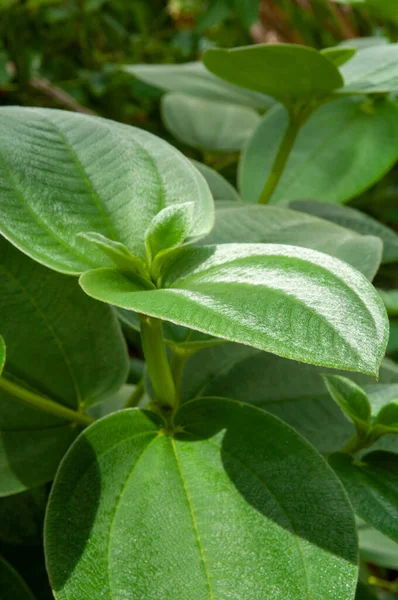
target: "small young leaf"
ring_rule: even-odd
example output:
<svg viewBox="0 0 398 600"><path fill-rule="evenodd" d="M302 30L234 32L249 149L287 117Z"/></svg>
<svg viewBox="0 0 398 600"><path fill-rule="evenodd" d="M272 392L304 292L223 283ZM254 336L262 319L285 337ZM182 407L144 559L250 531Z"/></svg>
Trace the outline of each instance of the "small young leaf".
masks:
<svg viewBox="0 0 398 600"><path fill-rule="evenodd" d="M365 190L379 179L395 164L398 154L396 142L398 135L398 110L391 100L380 100L373 102L362 97L340 99L318 108L300 130L280 180L270 200L271 204L286 203L302 198L316 199L325 202L344 203ZM243 201L257 203L270 172L284 133L288 125L288 113L284 107L276 106L266 113L242 153L239 169L239 188Z"/></svg>
<svg viewBox="0 0 398 600"><path fill-rule="evenodd" d="M334 47L326 48L320 51L320 53L331 61L336 67L340 67L351 59L355 55L357 50L355 47L341 46Z"/></svg>
<svg viewBox="0 0 398 600"><path fill-rule="evenodd" d="M33 595L23 580L10 564L0 557L0 600L35 600Z"/></svg>
<svg viewBox="0 0 398 600"><path fill-rule="evenodd" d="M344 79L344 87L338 91L343 94L352 92L369 94L372 93L385 93L398 91L398 43L393 44L386 44L373 46L359 50L352 60L341 67L341 73Z"/></svg>
<svg viewBox="0 0 398 600"><path fill-rule="evenodd" d="M359 428L366 431L370 428L371 410L371 406L367 396L363 389L346 377L335 375L324 375L324 381L329 392L332 397L346 414L350 417Z"/></svg>
<svg viewBox="0 0 398 600"><path fill-rule="evenodd" d="M390 452L376 451L365 455L359 464L347 454L335 454L329 457L329 462L344 484L349 495L355 511L360 517L375 528L396 541L398 541L398 455Z"/></svg>
<svg viewBox="0 0 398 600"><path fill-rule="evenodd" d="M291 207L297 210L311 214L333 222L362 234L376 236L382 239L383 243L383 254L382 263L398 262L398 236L396 232L364 213L351 207L332 204L327 202L323 202L308 200L297 200L290 203Z"/></svg>
<svg viewBox="0 0 398 600"><path fill-rule="evenodd" d="M140 64L124 66L123 70L135 76L146 83L170 92L176 92L197 98L202 98L208 100L242 105L260 109L268 108L273 103L272 99L262 94L243 89L225 82L208 71L201 62L189 62L184 64L173 65L169 64Z"/></svg>
<svg viewBox="0 0 398 600"><path fill-rule="evenodd" d="M86 293L97 299L226 339L243 343L295 360L376 375L388 341L388 322L384 306L378 294L364 276L343 262L315 251L289 246L266 244L225 244L182 250L161 277L163 289L137 293L133 284L121 273L113 269L99 269L87 272L79 280Z"/></svg>
<svg viewBox="0 0 398 600"><path fill-rule="evenodd" d="M195 160L191 159L191 161L194 165L201 173L206 180L215 201L221 200L226 201L239 201L241 200L239 195L235 188L221 175L216 171L206 165Z"/></svg>
<svg viewBox="0 0 398 600"><path fill-rule="evenodd" d="M375 425L381 425L385 426L389 429L394 429L398 434L398 399L395 401L390 403L382 408L378 414L375 420Z"/></svg>
<svg viewBox="0 0 398 600"><path fill-rule="evenodd" d="M207 244L215 244L236 242L241 243L265 243L286 244L318 250L347 262L363 273L370 281L374 278L380 265L382 250L382 241L376 237L358 235L349 230L321 219L310 217L301 213L282 207L255 205L244 205L236 203L225 208L223 203L216 206L216 221L213 229L203 242Z"/></svg>
<svg viewBox="0 0 398 600"><path fill-rule="evenodd" d="M241 150L243 146L249 138L260 120L258 113L253 108L202 99L175 93L163 95L161 107L164 125L177 140L195 148L203 150L232 152Z"/></svg>
<svg viewBox="0 0 398 600"><path fill-rule="evenodd" d="M145 233L152 220L162 209L189 201L194 203L191 235L201 238L211 230L214 219L214 204L205 180L187 158L166 142L143 130L100 118L64 111L15 107L0 107L0 232L24 252L52 269L71 274L78 274L90 268L110 265L109 260L99 248L78 235L83 232L95 232L126 246L132 255L142 259L146 258Z"/></svg>
<svg viewBox="0 0 398 600"><path fill-rule="evenodd" d="M309 101L329 95L334 90L343 86L344 82L336 66L318 51L309 47L291 44L258 44L251 46L229 49L210 49L205 52L203 61L208 70L219 77L235 85L269 95L288 106L291 106L300 101Z"/></svg>
<svg viewBox="0 0 398 600"><path fill-rule="evenodd" d="M165 208L158 213L149 226L146 233L146 240L147 260L150 265L158 257L162 256L168 251L176 248L184 243L184 241L189 241L192 222L193 210L193 203L187 202L187 203Z"/></svg>
<svg viewBox="0 0 398 600"><path fill-rule="evenodd" d="M190 598L221 600L234 597L244 600L294 600L311 597L327 600L350 599L354 596L357 574L356 530L352 512L345 494L329 466L296 432L271 415L250 406L215 398L207 398L185 404L176 416L174 435L168 435L153 413L136 410L123 411L105 418L85 430L67 456L58 473L49 502L45 528L45 545L49 575L56 599L76 598L109 600L120 597L159 600L186 600ZM290 560L280 561L281 553Z"/></svg>

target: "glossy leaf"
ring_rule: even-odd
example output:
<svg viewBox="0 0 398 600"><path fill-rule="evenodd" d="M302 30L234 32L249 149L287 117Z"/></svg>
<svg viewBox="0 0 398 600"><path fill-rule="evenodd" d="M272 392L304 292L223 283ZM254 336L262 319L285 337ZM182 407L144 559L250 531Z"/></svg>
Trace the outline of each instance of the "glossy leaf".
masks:
<svg viewBox="0 0 398 600"><path fill-rule="evenodd" d="M25 492L0 499L0 542L15 545L27 545L36 546L42 542L42 534L44 515L47 499L47 493L44 487L40 487Z"/></svg>
<svg viewBox="0 0 398 600"><path fill-rule="evenodd" d="M273 103L272 99L263 94L259 94L248 90L244 90L234 85L229 84L209 72L201 62L189 62L184 64L175 65L159 64L140 64L123 66L123 70L135 76L146 83L166 91L182 93L189 96L221 102L230 103L261 109L267 108Z"/></svg>
<svg viewBox="0 0 398 600"><path fill-rule="evenodd" d="M304 212L323 218L355 231L362 234L376 236L382 239L383 243L383 255L382 262L386 263L398 261L398 236L396 232L364 213L351 207L345 206L340 206L328 203L309 200L298 200L291 203L292 208Z"/></svg>
<svg viewBox="0 0 398 600"><path fill-rule="evenodd" d="M212 101L176 93L170 93L162 97L162 119L167 130L179 141L197 149L213 151L240 151L243 146L249 138L260 120L258 113L252 108L243 106Z"/></svg>
<svg viewBox="0 0 398 600"><path fill-rule="evenodd" d="M236 190L225 178L216 171L206 165L195 160L191 161L205 178L215 201L219 200L230 201L240 201L240 196Z"/></svg>
<svg viewBox="0 0 398 600"><path fill-rule="evenodd" d="M342 99L325 105L318 109L301 129L292 150L281 178L270 200L271 204L286 203L303 198L315 199L326 202L343 203L356 196L378 180L393 166L398 156L397 146L395 141L398 136L398 110L390 100L380 100L374 103L361 97ZM288 122L287 110L279 106L266 113L244 150L239 168L239 190L244 201L257 203L272 166Z"/></svg>
<svg viewBox="0 0 398 600"><path fill-rule="evenodd" d="M200 351L189 359L183 374L181 395L182 403L203 396L214 396L231 398L252 404L277 416L295 429L302 435L320 452L327 454L341 450L353 437L355 432L353 426L327 392L321 377L325 369L288 360L246 346L234 344L225 344L216 347ZM379 381L385 384L398 381L398 367L385 359L380 368ZM367 376L352 373L350 377L361 386L365 386L369 397L372 390L384 386Z"/></svg>
<svg viewBox="0 0 398 600"><path fill-rule="evenodd" d="M112 599L124 595L125 599L186 600L187 596L220 600L228 597L291 600L311 596L332 600L353 598L357 578L355 530L351 509L345 495L328 466L308 443L278 419L254 408L226 400L212 398L186 404L175 417L176 433L169 437L152 413L130 410L111 415L86 430L69 452L57 476L48 508L45 531L47 563L51 582L57 600L75 597ZM288 561L279 560L282 552Z"/></svg>
<svg viewBox="0 0 398 600"><path fill-rule="evenodd" d="M382 251L382 243L377 237L360 236L347 229L333 225L325 220L307 216L302 213L285 208L270 206L236 204L225 208L220 203L217 207L215 227L203 243L214 244L235 242L244 243L265 243L286 244L318 250L347 262L363 273L368 279L372 280L379 268Z"/></svg>
<svg viewBox="0 0 398 600"><path fill-rule="evenodd" d="M385 44L366 48L359 50L353 59L341 67L341 73L344 79L345 84L340 93L354 92L361 93L377 93L398 92L398 44Z"/></svg>
<svg viewBox="0 0 398 600"><path fill-rule="evenodd" d="M0 330L7 344L7 359L2 376L29 390L74 410L98 402L118 389L127 376L128 364L126 348L115 316L109 307L94 302L81 291L76 280L50 271L22 254L4 239L0 237ZM0 495L18 492L51 479L63 454L77 434L76 427L67 421L23 405L8 393L0 390Z"/></svg>
<svg viewBox="0 0 398 600"><path fill-rule="evenodd" d="M209 49L204 53L203 62L209 71L227 81L238 86L269 95L288 106L294 105L296 102L304 100L308 101L329 95L332 91L343 85L343 80L337 68L325 57L318 51L308 47L291 44L258 44L256 45L230 49Z"/></svg>
<svg viewBox="0 0 398 600"><path fill-rule="evenodd" d="M329 462L342 481L349 495L355 511L363 520L394 540L398 542L398 455L390 452L377 451L366 454L359 463L347 454L336 454L329 457Z"/></svg>
<svg viewBox="0 0 398 600"><path fill-rule="evenodd" d="M340 67L351 59L355 55L357 50L355 47L343 46L338 46L334 47L326 48L320 51L320 53L333 63L336 67Z"/></svg>
<svg viewBox="0 0 398 600"><path fill-rule="evenodd" d="M398 570L398 544L372 527L362 520L358 520L357 528L359 540L360 554L363 560L385 568Z"/></svg>
<svg viewBox="0 0 398 600"><path fill-rule="evenodd" d="M33 595L23 580L10 564L0 557L0 600L35 600Z"/></svg>
<svg viewBox="0 0 398 600"><path fill-rule="evenodd" d="M335 375L325 375L324 380L327 388L331 396L345 413L351 418L359 428L368 430L371 416L371 407L366 394L358 385L346 377Z"/></svg>
<svg viewBox="0 0 398 600"><path fill-rule="evenodd" d="M77 234L92 231L124 245L136 257L145 259L145 233L153 218L165 207L190 201L195 207L191 233L199 238L208 233L213 223L213 202L207 184L188 159L167 143L145 131L118 123L85 115L62 111L13 107L1 107L0 115L0 231L17 246L36 260L56 270L68 273L80 273L90 268L113 264L102 251Z"/></svg>
<svg viewBox="0 0 398 600"><path fill-rule="evenodd" d="M163 289L141 292L133 282L114 269L99 269L85 273L80 280L83 289L94 298L125 308L163 319L222 338L247 344L291 359L376 375L388 341L388 323L381 299L365 277L341 261L311 250L288 246L268 244L224 244L181 251L162 278Z"/></svg>

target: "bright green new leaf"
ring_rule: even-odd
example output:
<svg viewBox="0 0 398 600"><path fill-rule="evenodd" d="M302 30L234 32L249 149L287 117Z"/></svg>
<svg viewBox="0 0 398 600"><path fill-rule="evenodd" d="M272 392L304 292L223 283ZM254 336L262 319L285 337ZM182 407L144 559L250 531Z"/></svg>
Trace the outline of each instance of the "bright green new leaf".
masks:
<svg viewBox="0 0 398 600"><path fill-rule="evenodd" d="M344 79L345 87L339 90L340 93L385 93L398 91L398 43L379 45L362 49L351 60L341 67L341 73Z"/></svg>
<svg viewBox="0 0 398 600"><path fill-rule="evenodd" d="M45 530L45 544L49 576L57 600L77 597L89 600L117 598L163 600L185 600L189 598L221 600L225 598L289 600L311 597L327 600L348 600L354 597L357 573L356 538L354 519L347 498L327 463L295 432L273 416L252 407L227 400L212 398L187 403L176 415L174 435L168 435L152 413L135 410L122 411L104 419L85 430L67 456L57 476L48 507ZM281 555L290 557L287 561L280 561Z"/></svg>
<svg viewBox="0 0 398 600"><path fill-rule="evenodd" d="M343 46L338 46L334 47L326 48L320 51L321 54L327 58L337 67L341 66L347 62L356 54L357 50L355 47Z"/></svg>
<svg viewBox="0 0 398 600"><path fill-rule="evenodd" d="M292 106L301 101L309 101L330 95L332 91L342 86L344 82L336 66L318 51L309 47L291 44L257 44L257 45L228 49L210 49L205 52L203 62L209 71L232 84L269 95L288 106Z"/></svg>
<svg viewBox="0 0 398 600"><path fill-rule="evenodd" d="M145 131L112 121L64 111L13 107L1 107L0 113L0 232L26 253L47 266L63 272L77 274L94 267L113 264L101 250L78 234L88 232L98 233L115 242L120 242L136 257L145 259L145 232L155 216L164 208L189 201L195 205L191 234L199 238L207 234L213 225L214 213L213 201L206 182L191 162L169 144Z"/></svg>
<svg viewBox="0 0 398 600"><path fill-rule="evenodd" d="M93 301L83 294L76 280L53 272L26 257L4 239L0 237L0 331L7 345L7 359L2 377L26 390L36 393L40 397L49 398L59 405L74 410L100 401L109 394L115 392L126 379L128 368L127 352L116 317L110 308ZM15 396L0 388L0 496L21 491L26 488L38 485L51 479L64 453L77 433L76 426L59 417L22 404Z"/></svg>
<svg viewBox="0 0 398 600"><path fill-rule="evenodd" d="M390 100L380 100L373 102L362 97L342 99L320 107L301 128L280 180L269 203L286 203L303 198L307 198L336 203L344 203L356 196L378 180L393 166L398 156L396 140L398 136L398 110ZM279 105L266 113L243 152L239 169L239 187L243 201L257 203L270 172L288 122L288 112Z"/></svg>
<svg viewBox="0 0 398 600"><path fill-rule="evenodd" d="M321 253L296 247L270 244L225 244L182 250L162 277L162 289L142 291L130 280L114 269L97 269L84 274L79 281L86 293L97 299L226 339L243 343L295 360L376 375L388 341L388 323L384 306L378 294L364 276L343 262Z"/></svg>
<svg viewBox="0 0 398 600"><path fill-rule="evenodd" d="M1 374L5 363L6 355L6 349L4 341L2 337L0 335L0 376Z"/></svg>
<svg viewBox="0 0 398 600"><path fill-rule="evenodd" d="M329 457L329 462L342 481L349 495L355 511L360 517L375 528L396 541L398 541L398 455L390 452L376 451L366 454L359 463L347 454L335 454Z"/></svg>
<svg viewBox="0 0 398 600"><path fill-rule="evenodd" d="M248 90L244 90L234 85L229 84L209 72L201 62L190 62L182 64L175 65L167 64L140 64L123 66L123 70L135 76L146 83L170 92L177 92L186 95L221 102L230 103L261 109L267 108L273 103L272 99L264 95Z"/></svg>
<svg viewBox="0 0 398 600"><path fill-rule="evenodd" d="M398 394L396 400L383 407L378 414L375 420L375 425L382 425L390 429L395 430L398 434Z"/></svg>
<svg viewBox="0 0 398 600"><path fill-rule="evenodd" d="M215 201L219 200L228 201L240 201L240 196L234 187L221 175L216 171L206 165L195 160L190 160L201 173L208 183L210 190Z"/></svg>
<svg viewBox="0 0 398 600"><path fill-rule="evenodd" d="M398 262L398 237L397 233L363 212L348 206L341 206L324 202L308 200L298 200L291 203L292 208L329 220L349 229L356 231L362 234L376 236L382 239L383 243L383 254L382 263Z"/></svg>
<svg viewBox="0 0 398 600"><path fill-rule="evenodd" d="M45 487L40 487L4 498L0 498L0 541L4 543L15 545L37 545L42 543L42 533L44 518L44 514L48 495Z"/></svg>
<svg viewBox="0 0 398 600"><path fill-rule="evenodd" d="M362 520L357 519L357 528L359 540L360 554L363 560L385 568L398 570L398 544L372 527Z"/></svg>
<svg viewBox="0 0 398 600"><path fill-rule="evenodd" d="M370 428L371 406L367 396L363 389L346 377L335 375L323 375L325 384L331 396L345 413L350 417L359 429L366 432Z"/></svg>
<svg viewBox="0 0 398 600"><path fill-rule="evenodd" d="M33 595L23 580L10 564L0 557L0 600L35 600Z"/></svg>
<svg viewBox="0 0 398 600"><path fill-rule="evenodd" d="M214 244L235 242L244 243L265 243L286 244L308 248L320 251L345 261L363 273L368 279L372 280L376 274L380 265L382 250L382 243L379 238L368 236L361 236L349 230L321 219L312 217L286 208L271 206L237 204L225 208L222 202L216 208L216 219L215 226L203 243Z"/></svg>
<svg viewBox="0 0 398 600"><path fill-rule="evenodd" d="M174 137L181 142L198 149L213 151L224 151L229 152L240 151L253 132L260 120L258 113L253 108L227 103L223 103L185 95L178 93L170 93L163 96L162 101L162 118L165 126Z"/></svg>
<svg viewBox="0 0 398 600"><path fill-rule="evenodd" d="M194 207L193 203L188 202L179 205L167 207L160 211L153 220L147 230L145 240L147 255L147 260L150 265L158 256L161 257L168 251L176 248L184 243L184 241L189 241L189 235L192 223L193 213Z"/></svg>
<svg viewBox="0 0 398 600"><path fill-rule="evenodd" d="M387 313L391 316L398 316L398 289L390 290L386 290L378 289L378 292L381 297L382 298L387 310Z"/></svg>

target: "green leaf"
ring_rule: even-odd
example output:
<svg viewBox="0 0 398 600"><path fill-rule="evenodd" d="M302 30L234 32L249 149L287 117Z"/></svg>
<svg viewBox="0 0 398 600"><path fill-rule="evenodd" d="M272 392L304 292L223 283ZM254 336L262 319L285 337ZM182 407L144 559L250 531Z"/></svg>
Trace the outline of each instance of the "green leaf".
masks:
<svg viewBox="0 0 398 600"><path fill-rule="evenodd" d="M361 558L366 561L388 569L398 570L398 544L363 521L358 519L357 529L358 533Z"/></svg>
<svg viewBox="0 0 398 600"><path fill-rule="evenodd" d="M192 233L199 238L207 234L213 225L214 209L210 192L204 179L187 159L169 144L147 132L118 123L94 117L63 111L14 107L2 107L0 113L0 231L17 246L36 260L56 270L72 274L80 273L91 268L113 264L101 250L77 234L95 232L123 245L136 257L145 259L145 233L153 218L164 208L189 201L195 204Z"/></svg>
<svg viewBox="0 0 398 600"><path fill-rule="evenodd" d="M290 600L312 596L328 600L354 597L357 573L356 533L349 503L329 467L316 451L290 428L274 417L252 407L225 400L212 398L187 403L176 416L174 436L167 435L153 413L134 410L123 411L102 419L84 432L68 454L57 476L48 507L45 530L45 543L49 576L57 600L75 597L111 599L128 594L129 598L150 598L154 600L186 600L187 596L220 600L228 597Z"/></svg>
<svg viewBox="0 0 398 600"><path fill-rule="evenodd" d="M181 398L182 403L203 396L214 396L230 398L252 404L269 412L280 418L299 432L320 452L327 454L337 451L346 446L355 433L354 427L328 393L321 378L324 368L316 367L281 358L246 346L234 344L226 344L200 351L188 360L182 379ZM384 360L380 369L380 381L384 383L398 382L398 368L390 361ZM370 396L370 390L385 387L364 375L350 374L351 378L360 385L365 386Z"/></svg>
<svg viewBox="0 0 398 600"><path fill-rule="evenodd" d="M10 564L0 557L0 600L35 600L33 595L23 580Z"/></svg>
<svg viewBox="0 0 398 600"><path fill-rule="evenodd" d="M0 237L0 330L7 344L7 360L3 374L6 379L72 410L78 410L101 400L118 389L127 376L128 360L125 344L115 315L109 307L92 301L81 290L76 280L50 271L22 254L4 239ZM24 405L9 393L0 390L0 495L19 492L28 487L33 487L51 479L63 454L77 434L76 427L67 421Z"/></svg>
<svg viewBox="0 0 398 600"><path fill-rule="evenodd" d="M370 429L371 410L371 406L367 396L363 389L346 377L335 375L324 375L324 380L327 388L331 396L345 413L349 416L360 430L366 431Z"/></svg>
<svg viewBox="0 0 398 600"><path fill-rule="evenodd" d="M0 335L0 376L1 374L5 363L6 355L6 349L4 341L2 337Z"/></svg>
<svg viewBox="0 0 398 600"><path fill-rule="evenodd" d="M209 72L201 62L190 62L183 64L176 65L160 64L140 64L123 66L123 70L135 76L144 82L169 92L178 92L186 95L209 100L243 105L259 109L267 108L273 103L272 99L264 95L247 90L243 90L236 86L227 83Z"/></svg>
<svg viewBox="0 0 398 600"><path fill-rule="evenodd" d="M383 243L383 255L382 262L386 263L398 261L398 237L397 233L368 215L352 207L335 205L330 203L308 200L297 200L291 203L292 208L323 218L355 231L362 234L376 236L382 239Z"/></svg>
<svg viewBox="0 0 398 600"><path fill-rule="evenodd" d="M302 198L316 199L327 202L344 203L369 187L384 175L396 162L398 154L395 141L398 136L398 110L390 100L371 101L360 98L341 99L318 108L300 130L280 180L271 198L270 203L286 203ZM284 133L288 125L288 113L283 107L277 106L266 113L244 150L239 168L239 189L244 201L257 203L270 172Z"/></svg>
<svg viewBox="0 0 398 600"><path fill-rule="evenodd" d="M225 209L222 203L216 207L216 220L214 228L203 243L210 244L237 242L242 243L265 243L286 244L318 250L347 262L363 273L371 281L379 269L382 251L382 243L378 238L358 235L349 230L330 223L325 220L311 217L289 209L274 206L244 205L236 203L236 206L227 206Z"/></svg>
<svg viewBox="0 0 398 600"><path fill-rule="evenodd" d="M249 138L260 120L258 113L253 108L227 103L222 103L176 93L170 93L163 96L162 101L162 119L167 130L179 141L197 149L213 151L240 151L243 146Z"/></svg>
<svg viewBox="0 0 398 600"><path fill-rule="evenodd" d="M200 172L206 180L215 201L219 200L228 201L240 201L240 196L234 187L221 175L213 169L195 160L190 160Z"/></svg>
<svg viewBox="0 0 398 600"><path fill-rule="evenodd" d="M376 375L388 341L388 322L383 304L378 294L364 276L341 261L315 251L289 246L266 244L225 244L182 250L162 277L162 289L137 292L137 287L121 273L113 269L99 269L87 272L79 280L86 293L97 299L226 339L243 343L295 360Z"/></svg>
<svg viewBox="0 0 398 600"><path fill-rule="evenodd" d="M392 539L398 542L398 455L390 452L377 451L366 454L359 463L347 454L335 454L329 457L329 462L342 481L349 495L355 511L362 519Z"/></svg>
<svg viewBox="0 0 398 600"><path fill-rule="evenodd" d="M47 493L44 487L40 487L25 492L0 499L0 540L4 543L16 545L38 545L42 543L42 533L44 516L47 500Z"/></svg>
<svg viewBox="0 0 398 600"><path fill-rule="evenodd" d="M387 309L387 313L391 316L398 316L398 289L390 290L386 290L378 289L378 292L382 299Z"/></svg>
<svg viewBox="0 0 398 600"><path fill-rule="evenodd" d="M378 596L375 595L374 591L371 587L364 584L360 582L358 582L357 591L356 590L355 600L378 600Z"/></svg>
<svg viewBox="0 0 398 600"><path fill-rule="evenodd" d="M360 50L365 48L388 44L389 40L385 37L379 37L373 36L369 37L363 36L365 37L353 38L345 40L339 43L338 47L343 47L347 46L356 48L356 50Z"/></svg>
<svg viewBox="0 0 398 600"><path fill-rule="evenodd" d="M298 102L321 98L327 96L334 90L342 86L344 82L337 68L325 57L318 51L312 48L291 44L258 44L256 45L230 49L210 49L205 52L203 62L209 71L232 84L269 95L288 106L293 106Z"/></svg>
<svg viewBox="0 0 398 600"><path fill-rule="evenodd" d="M398 394L396 400L383 407L378 414L375 420L375 425L382 425L395 430L398 434Z"/></svg>
<svg viewBox="0 0 398 600"><path fill-rule="evenodd" d="M334 47L326 48L321 50L320 53L327 58L337 67L341 66L347 62L356 54L357 50L355 47L343 46L338 46Z"/></svg>
<svg viewBox="0 0 398 600"><path fill-rule="evenodd" d="M174 249L182 245L184 241L189 241L189 236L192 224L194 205L190 202L178 205L167 207L160 211L153 220L147 230L145 240L147 252L147 260L150 265L158 256L162 256L168 251Z"/></svg>
<svg viewBox="0 0 398 600"><path fill-rule="evenodd" d="M359 50L353 59L341 67L341 73L344 79L344 88L338 91L341 93L385 93L398 91L398 44L384 44L370 47Z"/></svg>

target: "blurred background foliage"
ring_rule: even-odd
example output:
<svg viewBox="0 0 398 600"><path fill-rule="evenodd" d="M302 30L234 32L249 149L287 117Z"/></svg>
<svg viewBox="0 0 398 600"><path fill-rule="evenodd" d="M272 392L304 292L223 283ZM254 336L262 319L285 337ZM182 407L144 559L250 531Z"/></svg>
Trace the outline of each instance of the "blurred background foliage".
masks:
<svg viewBox="0 0 398 600"><path fill-rule="evenodd" d="M398 0L87 0L0 0L0 105L12 104L58 108L99 115L143 128L163 137L181 149L187 155L210 165L235 184L238 153L214 153L194 149L173 138L163 125L160 112L161 90L145 83L125 72L121 67L127 64L176 64L199 60L206 49L214 46L229 47L259 43L291 42L321 48L354 41L356 46L398 41ZM398 170L396 165L384 178L350 203L398 231ZM44 573L44 564L39 533L34 543L37 550L34 561L26 560L25 551L0 535L0 552L18 568L42 600L52 597ZM398 598L398 572L368 562L364 581L373 580L374 587L360 586L357 598ZM377 285L389 288L398 288L398 266L384 265L378 274ZM392 312L389 356L398 360L398 315ZM33 498L32 505L40 514L40 523L44 504L40 499ZM393 557L398 561L398 549Z"/></svg>

